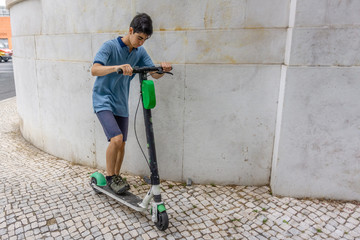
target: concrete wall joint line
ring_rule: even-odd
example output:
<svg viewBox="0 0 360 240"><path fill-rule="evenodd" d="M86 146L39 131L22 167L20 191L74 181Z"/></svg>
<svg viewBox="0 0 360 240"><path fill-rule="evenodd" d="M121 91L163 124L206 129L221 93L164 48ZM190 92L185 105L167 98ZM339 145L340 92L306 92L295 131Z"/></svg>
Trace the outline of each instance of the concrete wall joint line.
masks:
<svg viewBox="0 0 360 240"><path fill-rule="evenodd" d="M187 65L185 62L184 70L185 74L184 78L183 91L184 96L183 99L184 103L183 108L183 119L182 126L183 124L182 134L183 132L182 141L182 147L181 164L181 177L184 182L184 180L186 181L184 173L184 169L185 151L185 128L186 104L186 96L187 80L186 82L187 76ZM187 43L185 46L185 54L184 59L187 59L187 52L186 48L188 47ZM187 42L188 40L188 32L185 32L185 38Z"/></svg>
<svg viewBox="0 0 360 240"><path fill-rule="evenodd" d="M180 64L197 65L205 65L209 66L214 65L222 65L227 66L231 65L238 66L278 66L284 64L283 62L273 63L224 63L226 62L218 63L206 63L190 62L186 62L184 63L180 63Z"/></svg>
<svg viewBox="0 0 360 240"><path fill-rule="evenodd" d="M245 11L244 9L245 13L244 20L245 24L247 21L247 16L248 10L247 12L248 4L248 0L245 0Z"/></svg>
<svg viewBox="0 0 360 240"><path fill-rule="evenodd" d="M172 29L166 30L160 30L154 29L153 34L154 36L154 33L163 33L168 32L166 33L185 32L220 32L237 31L250 30L248 31L255 30L285 30L289 28L287 27L271 27L267 28L261 27L245 27L243 28L233 28L211 29L192 29L176 30ZM16 34L12 35L12 37L16 37L39 36L63 36L72 35L77 36L80 34L88 35L95 34L118 34L119 36L123 36L129 30L125 29L124 29L113 31L99 32L101 33L93 31L87 32L83 32L73 33L69 32L49 33L45 33L41 32L36 34ZM341 26L335 27L309 27L303 26L305 27L296 27L299 28L305 28L303 29L312 28L318 28L331 29L342 28ZM354 29L360 28L360 26L353 26Z"/></svg>
<svg viewBox="0 0 360 240"><path fill-rule="evenodd" d="M182 141L182 148L181 165L181 177L184 182L184 180L186 181L184 174L184 167L185 149L185 123L186 105L186 86L187 66L185 63L184 70L185 74L184 78L183 91L184 96L183 99L184 103L183 108L183 119L182 126L183 124L182 134L183 132Z"/></svg>
<svg viewBox="0 0 360 240"><path fill-rule="evenodd" d="M276 185L271 183L276 182L276 171L278 159L278 155L281 133L282 121L283 113L283 109L285 93L285 88L287 69L290 62L291 52L291 47L293 35L293 28L295 24L296 10L297 0L291 0L290 5L289 23L289 27L287 32L287 36L285 50L284 63L281 68L280 81L279 93L278 98L278 102L276 119L275 130L273 148L272 163L271 167L270 182L270 186L274 189Z"/></svg>
<svg viewBox="0 0 360 240"><path fill-rule="evenodd" d="M16 38L27 37L38 36L42 36L42 34L23 34L19 35L12 35L12 38Z"/></svg>
<svg viewBox="0 0 360 240"><path fill-rule="evenodd" d="M154 32L161 32L159 33L166 32L208 32L227 31L246 30L284 30L288 28L287 26L283 27L262 27L258 26L260 27L251 27L233 28L195 28L173 29L173 28L158 30L160 29L154 29L153 33Z"/></svg>
<svg viewBox="0 0 360 240"><path fill-rule="evenodd" d="M13 58L24 59L33 60L37 60L35 58L31 57L24 57L18 56L15 54L14 53Z"/></svg>
<svg viewBox="0 0 360 240"><path fill-rule="evenodd" d="M271 168L270 181L270 185L273 190L274 191L276 180L276 171L278 161L279 147L280 143L282 122L285 93L286 78L287 70L288 67L286 65L282 65L281 70L280 81L279 94L278 101L277 114L275 127L275 131L273 149L272 164Z"/></svg>
<svg viewBox="0 0 360 240"><path fill-rule="evenodd" d="M37 63L36 59L34 60L35 72L34 70L36 79L38 79L38 74ZM36 81L36 86L37 98L40 99L39 87L39 83L40 82ZM43 149L45 145L44 134L41 134L41 146ZM39 121L42 122L42 113L41 111L38 111L39 116L38 116ZM40 110L41 108L41 101L38 101L38 109ZM36 50L36 42L35 44L35 52ZM40 131L42 132L43 130L41 127ZM42 126L44 125L40 123L40 126ZM35 37L34 40L35 42Z"/></svg>
<svg viewBox="0 0 360 240"><path fill-rule="evenodd" d="M340 29L359 29L360 27L360 25L346 25L348 24L335 25L331 24L333 25L329 25L313 26L294 26L294 28L299 29L309 29L320 30L330 30L335 29L333 30Z"/></svg>
<svg viewBox="0 0 360 240"><path fill-rule="evenodd" d="M34 58L37 59L38 59L37 55L38 57L37 50L36 38L37 37L33 36L34 46L34 50L35 54Z"/></svg>
<svg viewBox="0 0 360 240"><path fill-rule="evenodd" d="M320 68L318 69L325 68L353 68L360 67L360 63L359 65L355 64L351 65L305 65L291 64L287 65L285 64L286 66L291 67L308 68Z"/></svg>
<svg viewBox="0 0 360 240"><path fill-rule="evenodd" d="M290 5L289 23L289 27L293 28L295 26L296 14L297 0L291 0Z"/></svg>
<svg viewBox="0 0 360 240"><path fill-rule="evenodd" d="M92 61L77 60L73 60L57 59L52 59L40 58L36 58L36 60L43 61L56 62L60 62L75 63L92 63Z"/></svg>
<svg viewBox="0 0 360 240"><path fill-rule="evenodd" d="M226 32L230 31L255 30L285 30L289 28L287 27L270 27L266 28L262 27L245 27L243 28L233 28L211 29L186 29L176 30L172 29L166 30L160 30L154 29L153 34L154 36L154 33L163 33L168 32L166 33L185 32ZM95 34L117 34L120 36L124 36L127 31L127 29L124 29L120 30L113 31L99 32L83 32L73 33L69 32L49 33L45 33L41 32L37 34L17 34L11 36L13 37L17 37L38 36L63 36L72 35L77 36L80 34L88 35ZM318 27L296 27L299 28L320 28ZM360 26L356 27L355 26L352 28L360 28ZM326 27L329 28L337 28L335 27ZM336 27L339 28L343 28L341 27Z"/></svg>
<svg viewBox="0 0 360 240"><path fill-rule="evenodd" d="M289 27L287 33L287 37L286 41L285 52L284 63L289 66L291 54L291 50L293 34L293 30L295 23L296 14L296 10L297 0L291 0L290 6L289 23Z"/></svg>

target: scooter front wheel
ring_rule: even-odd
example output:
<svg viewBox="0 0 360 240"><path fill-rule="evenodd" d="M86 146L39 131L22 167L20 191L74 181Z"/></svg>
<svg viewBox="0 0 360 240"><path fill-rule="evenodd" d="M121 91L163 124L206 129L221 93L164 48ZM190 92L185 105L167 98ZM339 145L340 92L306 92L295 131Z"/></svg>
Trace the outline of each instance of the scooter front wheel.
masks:
<svg viewBox="0 0 360 240"><path fill-rule="evenodd" d="M165 211L163 212L159 212L157 216L157 222L155 224L157 228L161 231L165 231L168 228L169 222L168 216L166 212Z"/></svg>

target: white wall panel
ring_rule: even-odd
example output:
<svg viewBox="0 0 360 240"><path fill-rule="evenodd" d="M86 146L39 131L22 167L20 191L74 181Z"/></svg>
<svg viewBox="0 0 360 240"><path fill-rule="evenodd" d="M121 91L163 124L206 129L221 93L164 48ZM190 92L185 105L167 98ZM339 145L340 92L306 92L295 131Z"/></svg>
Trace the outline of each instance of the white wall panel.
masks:
<svg viewBox="0 0 360 240"><path fill-rule="evenodd" d="M40 0L28 0L15 5L11 7L11 19L10 17L12 32L12 36L36 35L41 34L42 30L42 6Z"/></svg>
<svg viewBox="0 0 360 240"><path fill-rule="evenodd" d="M260 28L266 28L264 27L273 28L286 28L288 25L289 16L290 0L251 0L247 1L246 10L246 28L253 28L251 27Z"/></svg>
<svg viewBox="0 0 360 240"><path fill-rule="evenodd" d="M43 135L44 149L49 152L55 155L69 160L76 163L95 165L94 150L94 134L93 113L91 105L91 92L93 80L89 73L90 69L89 63L83 63L51 61L37 61L37 80L39 97L40 119Z"/></svg>
<svg viewBox="0 0 360 240"><path fill-rule="evenodd" d="M290 60L290 65L311 65L315 66L322 65L349 66L356 65L356 66L360 65L360 56L358 53L358 49L360 49L360 28L295 28L293 31L293 36Z"/></svg>
<svg viewBox="0 0 360 240"><path fill-rule="evenodd" d="M186 49L186 63L205 63L209 64L214 63L227 63L231 64L240 63L258 63L262 64L271 63L276 63L280 64L284 61L284 57L286 34L286 30L278 29L239 29L241 30L223 31L192 31L187 33L188 41L188 46Z"/></svg>
<svg viewBox="0 0 360 240"><path fill-rule="evenodd" d="M345 68L290 67L287 71L287 78L286 83L278 159L273 159L278 163L273 175L271 185L274 194L288 196L344 199L349 200L360 199L359 177L360 165L360 106L357 100L359 98L360 86L358 79L360 72L360 67Z"/></svg>
<svg viewBox="0 0 360 240"><path fill-rule="evenodd" d="M153 1L139 0L135 0L135 12L145 12L154 17L153 18L155 30L192 30L215 29L242 28L245 24L246 0L234 0L222 1L220 5L217 0L195 1L187 0L175 2L171 0L157 0ZM157 19L158 14L161 13L161 17Z"/></svg>
<svg viewBox="0 0 360 240"><path fill-rule="evenodd" d="M42 127L40 121L40 112L41 110L39 101L37 81L38 81L36 71L36 64L34 60L21 58L13 57L14 73L14 77L16 80L15 88L16 86L16 93L17 109L19 114L20 120L20 129L23 136L33 144L39 148L43 148L43 137Z"/></svg>
<svg viewBox="0 0 360 240"><path fill-rule="evenodd" d="M343 0L339 1L331 0L315 0L317 1L309 0L297 0L296 23L296 27L314 27L333 26L337 27L342 26L359 26L360 22L360 15L358 14L360 10L360 1L356 0Z"/></svg>
<svg viewBox="0 0 360 240"><path fill-rule="evenodd" d="M43 34L88 33L98 33L115 32L128 30L129 24L131 20L131 0L119 0L115 1L109 0L76 1L72 0L42 0L43 16Z"/></svg>
<svg viewBox="0 0 360 240"><path fill-rule="evenodd" d="M144 44L144 46L154 62L160 63L161 62L170 62L174 64L184 64L186 61L186 50L188 47L187 33L183 31L173 31L169 32L155 32L151 38Z"/></svg>
<svg viewBox="0 0 360 240"><path fill-rule="evenodd" d="M35 37L33 36L24 36L20 37L13 37L12 39L13 51L13 55L14 57L32 59L36 59L37 55L36 52Z"/></svg>
<svg viewBox="0 0 360 240"><path fill-rule="evenodd" d="M196 182L237 183L246 185L251 184L260 185L269 182L272 151L280 74L280 66L264 66L249 65L245 66L229 65L186 65L185 102L184 149L184 176L192 178Z"/></svg>
<svg viewBox="0 0 360 240"><path fill-rule="evenodd" d="M42 35L36 37L36 50L38 59L54 60L69 61L91 61L93 57L92 55L91 38L91 34L69 34L65 35Z"/></svg>

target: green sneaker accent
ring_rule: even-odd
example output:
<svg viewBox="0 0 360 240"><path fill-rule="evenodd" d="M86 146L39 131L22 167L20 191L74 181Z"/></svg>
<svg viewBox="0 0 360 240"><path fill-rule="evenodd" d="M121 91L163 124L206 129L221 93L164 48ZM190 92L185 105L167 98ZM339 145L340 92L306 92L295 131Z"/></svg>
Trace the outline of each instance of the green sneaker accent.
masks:
<svg viewBox="0 0 360 240"><path fill-rule="evenodd" d="M106 180L105 176L102 174L98 172L96 172L92 174L91 177L92 178L94 177L96 179L97 183L96 185L99 186L106 186L107 181Z"/></svg>

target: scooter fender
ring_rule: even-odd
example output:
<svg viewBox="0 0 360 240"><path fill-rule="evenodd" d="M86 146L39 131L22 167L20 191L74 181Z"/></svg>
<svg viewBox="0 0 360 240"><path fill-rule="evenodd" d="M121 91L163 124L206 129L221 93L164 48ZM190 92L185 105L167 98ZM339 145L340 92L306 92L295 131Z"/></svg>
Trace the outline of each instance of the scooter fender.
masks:
<svg viewBox="0 0 360 240"><path fill-rule="evenodd" d="M105 176L102 174L98 172L96 172L92 174L91 177L91 178L95 178L96 180L97 186L106 186L107 181L106 180Z"/></svg>
<svg viewBox="0 0 360 240"><path fill-rule="evenodd" d="M163 202L155 203L157 202L152 202L152 220L153 222L157 222L158 218L157 220L158 212L161 212L159 213L166 211L166 209Z"/></svg>

